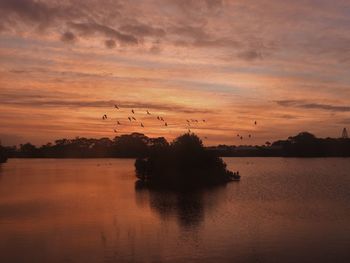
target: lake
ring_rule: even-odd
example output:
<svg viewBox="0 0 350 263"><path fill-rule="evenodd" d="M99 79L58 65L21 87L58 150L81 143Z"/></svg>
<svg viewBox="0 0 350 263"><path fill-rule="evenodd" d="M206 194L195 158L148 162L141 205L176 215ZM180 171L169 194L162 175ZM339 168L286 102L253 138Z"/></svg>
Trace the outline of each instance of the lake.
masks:
<svg viewBox="0 0 350 263"><path fill-rule="evenodd" d="M241 182L233 182L225 186L185 194L153 191L135 188L134 160L128 159L11 159L5 164L0 165L0 262L8 263L17 262L223 262L350 262L350 158L315 158L311 159L283 158L224 158L230 169L239 170L242 177Z"/></svg>

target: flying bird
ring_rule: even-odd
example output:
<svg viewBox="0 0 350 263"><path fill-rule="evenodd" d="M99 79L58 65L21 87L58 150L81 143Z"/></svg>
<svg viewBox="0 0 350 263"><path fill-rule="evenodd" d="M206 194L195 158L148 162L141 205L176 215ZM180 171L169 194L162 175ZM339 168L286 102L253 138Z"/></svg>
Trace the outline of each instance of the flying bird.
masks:
<svg viewBox="0 0 350 263"><path fill-rule="evenodd" d="M206 120L204 119L201 121L206 122Z"/></svg>
<svg viewBox="0 0 350 263"><path fill-rule="evenodd" d="M168 126L167 122L165 122L165 126Z"/></svg>
<svg viewBox="0 0 350 263"><path fill-rule="evenodd" d="M134 114L135 113L133 109L130 111Z"/></svg>
<svg viewBox="0 0 350 263"><path fill-rule="evenodd" d="M118 121L117 120L117 125L121 125L122 124Z"/></svg>
<svg viewBox="0 0 350 263"><path fill-rule="evenodd" d="M107 115L105 113L102 118L103 120L107 119Z"/></svg>
<svg viewBox="0 0 350 263"><path fill-rule="evenodd" d="M134 117L131 118L136 121L136 118Z"/></svg>
<svg viewBox="0 0 350 263"><path fill-rule="evenodd" d="M251 134L249 134L249 138L251 138Z"/></svg>
<svg viewBox="0 0 350 263"><path fill-rule="evenodd" d="M243 140L243 137L241 135L240 139Z"/></svg>
<svg viewBox="0 0 350 263"><path fill-rule="evenodd" d="M165 121L164 120L161 116L160 119L161 121Z"/></svg>
<svg viewBox="0 0 350 263"><path fill-rule="evenodd" d="M141 122L141 127L145 127L144 126Z"/></svg>
<svg viewBox="0 0 350 263"><path fill-rule="evenodd" d="M257 125L257 121L255 121L254 124Z"/></svg>
<svg viewBox="0 0 350 263"><path fill-rule="evenodd" d="M160 120L160 118L161 117L157 116L157 119Z"/></svg>
<svg viewBox="0 0 350 263"><path fill-rule="evenodd" d="M114 132L117 133L117 131L118 130L114 129Z"/></svg>
<svg viewBox="0 0 350 263"><path fill-rule="evenodd" d="M117 109L119 109L119 108L116 104L113 106Z"/></svg>
<svg viewBox="0 0 350 263"><path fill-rule="evenodd" d="M150 115L151 115L149 111L147 109L147 114Z"/></svg>
<svg viewBox="0 0 350 263"><path fill-rule="evenodd" d="M128 118L131 123L131 118L129 116Z"/></svg>

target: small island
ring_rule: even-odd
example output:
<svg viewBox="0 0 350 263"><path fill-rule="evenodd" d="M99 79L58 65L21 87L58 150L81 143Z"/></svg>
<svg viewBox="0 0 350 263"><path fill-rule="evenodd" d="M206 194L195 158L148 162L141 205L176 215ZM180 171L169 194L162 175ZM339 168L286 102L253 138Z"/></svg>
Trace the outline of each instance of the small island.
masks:
<svg viewBox="0 0 350 263"><path fill-rule="evenodd" d="M1 148L0 150L0 163L6 163L7 159L7 157L4 152L1 151Z"/></svg>
<svg viewBox="0 0 350 263"><path fill-rule="evenodd" d="M225 184L231 181L238 181L240 177L239 173L234 173L228 170L223 160L211 152L205 149L202 142L198 136L192 133L187 133L178 137L171 143L164 141L160 141L154 144L147 158L139 158L135 160L136 175L142 184L152 187L171 188L179 189L212 186L221 184Z"/></svg>
<svg viewBox="0 0 350 263"><path fill-rule="evenodd" d="M7 160L7 156L3 147L0 145L0 163L5 163Z"/></svg>

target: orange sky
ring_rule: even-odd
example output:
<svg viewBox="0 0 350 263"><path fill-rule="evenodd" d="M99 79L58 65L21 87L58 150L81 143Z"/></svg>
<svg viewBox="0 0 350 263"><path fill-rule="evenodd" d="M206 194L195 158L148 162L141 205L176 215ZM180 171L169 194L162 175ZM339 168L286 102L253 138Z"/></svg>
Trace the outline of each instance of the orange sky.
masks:
<svg viewBox="0 0 350 263"><path fill-rule="evenodd" d="M118 119L123 125L117 127L119 133L142 132L149 136L166 136L169 140L186 131L186 119L207 120L190 129L204 138L207 145L220 144L260 144L293 135L300 131L310 131L321 137L340 137L342 127L350 127L350 1L307 0L293 1L265 0L260 1L242 0L233 1L205 0L96 1L69 1L0 0L0 138L4 144L15 144L29 141L39 145L58 138L79 136L92 137L115 137L113 130ZM131 109L135 109L137 122L130 123L126 118L131 115ZM166 127L156 120L156 115L163 116L169 125ZM242 142L237 139L237 132L246 138ZM106 122L101 119L104 113L110 117ZM115 103L120 106L119 112L112 107ZM144 123L144 129L140 125L139 119ZM146 115L148 109L152 115Z"/></svg>

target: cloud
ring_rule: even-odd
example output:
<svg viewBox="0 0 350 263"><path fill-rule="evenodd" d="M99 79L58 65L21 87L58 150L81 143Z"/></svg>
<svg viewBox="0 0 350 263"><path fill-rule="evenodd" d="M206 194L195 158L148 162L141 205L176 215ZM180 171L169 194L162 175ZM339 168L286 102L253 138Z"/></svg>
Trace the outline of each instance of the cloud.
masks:
<svg viewBox="0 0 350 263"><path fill-rule="evenodd" d="M105 40L105 45L106 47L111 49L117 46L116 45L116 44L114 40L110 39L109 40Z"/></svg>
<svg viewBox="0 0 350 263"><path fill-rule="evenodd" d="M129 44L137 44L138 40L135 36L128 34L121 33L121 32L108 26L107 26L93 22L81 23L79 23L72 22L68 24L71 28L77 31L81 34L85 36L93 36L94 34L98 34L117 40L122 43Z"/></svg>
<svg viewBox="0 0 350 263"><path fill-rule="evenodd" d="M72 5L59 5L42 1L26 0L0 0L0 21L9 23L8 27L15 30L19 28L23 25L28 26L28 22L33 23L43 30L53 24L54 21L59 20L64 20L69 19L80 16L80 9L72 8Z"/></svg>
<svg viewBox="0 0 350 263"><path fill-rule="evenodd" d="M142 2L142 13L134 5L126 1L100 1L94 0L81 2L69 0L64 2L56 1L12 0L0 0L0 30L18 34L26 33L35 34L45 32L56 34L60 32L65 32L60 38L62 42L71 43L79 36L86 38L97 39L101 42L106 38L114 41L123 45L138 47L144 44L148 47L158 40L162 40L158 48L164 50L167 45L173 45L187 47L210 48L223 48L232 49L238 52L246 46L251 46L247 37L250 33L249 26L246 33L240 37L226 29L224 34L220 34L221 27L216 29L210 25L210 21L215 21L217 12L224 10L225 1L217 0L175 0L170 0L157 2ZM236 57L246 60L253 60L261 57L261 51L243 51ZM160 16L160 12L164 9L171 11ZM41 29L34 33L33 29ZM112 47L105 42L104 42L105 46ZM231 23L231 17L226 23ZM222 29L225 29L225 22Z"/></svg>
<svg viewBox="0 0 350 263"><path fill-rule="evenodd" d="M259 51L255 50L246 50L248 51L239 52L237 56L242 59L249 61L260 59L264 58L263 57L261 53Z"/></svg>
<svg viewBox="0 0 350 263"><path fill-rule="evenodd" d="M141 108L145 109L167 111L187 113L207 113L211 112L210 110L198 108L185 107L174 104L149 103L130 101L102 100L92 100L81 98L77 99L73 99L67 100L62 97L70 97L74 96L67 93L48 94L30 93L23 93L17 96L10 93L5 93L0 95L0 103L3 105L22 106L39 108L40 107L51 107L74 108L110 108L117 104L122 108L135 109Z"/></svg>
<svg viewBox="0 0 350 263"><path fill-rule="evenodd" d="M41 2L34 1L28 0L2 0L0 3L0 9L5 13L11 13L11 15L16 15L22 19L34 21L39 22L47 22L52 19L52 14L57 12L59 10L49 8L45 3Z"/></svg>
<svg viewBox="0 0 350 263"><path fill-rule="evenodd" d="M89 22L87 23L69 23L70 27L76 30L81 34L87 36L91 36L95 34L100 34L117 40L122 43L129 44L137 44L138 42L137 38L135 36L127 34L122 33L117 30L110 27L93 22Z"/></svg>
<svg viewBox="0 0 350 263"><path fill-rule="evenodd" d="M192 18L196 18L193 16L199 16L203 14L205 14L216 13L222 9L224 5L224 1L222 0L170 0L171 4L172 3L176 6L183 12L188 14L192 16Z"/></svg>
<svg viewBox="0 0 350 263"><path fill-rule="evenodd" d="M161 37L165 35L166 34L165 30L161 28L157 28L150 25L138 23L138 24L133 25L133 24L124 25L119 28L121 31L135 35L142 37L149 36Z"/></svg>
<svg viewBox="0 0 350 263"><path fill-rule="evenodd" d="M72 32L68 31L64 33L63 33L61 37L61 41L68 43L71 43L75 41L76 39L76 37Z"/></svg>
<svg viewBox="0 0 350 263"><path fill-rule="evenodd" d="M280 100L276 101L276 103L281 106L308 109L316 109L329 111L340 112L350 112L350 106L337 105L325 104L317 103L313 103L305 101L291 100Z"/></svg>

